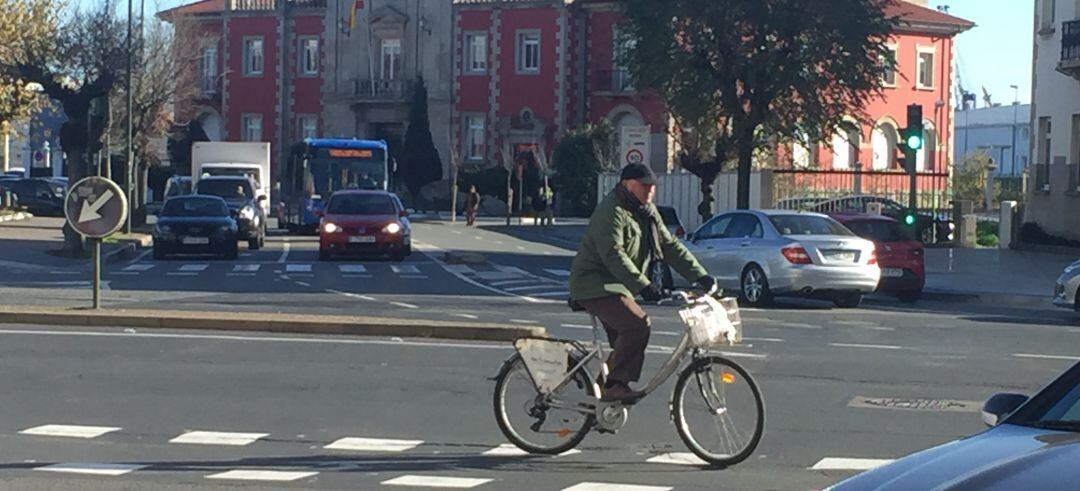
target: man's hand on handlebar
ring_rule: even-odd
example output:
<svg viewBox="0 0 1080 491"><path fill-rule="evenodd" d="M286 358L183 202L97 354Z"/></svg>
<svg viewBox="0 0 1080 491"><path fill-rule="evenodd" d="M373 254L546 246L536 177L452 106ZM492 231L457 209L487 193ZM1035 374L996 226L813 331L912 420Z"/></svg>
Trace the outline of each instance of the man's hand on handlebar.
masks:
<svg viewBox="0 0 1080 491"><path fill-rule="evenodd" d="M667 296L666 292L658 285L655 283L651 283L639 292L639 293L644 301L649 302L657 302L663 299Z"/></svg>
<svg viewBox="0 0 1080 491"><path fill-rule="evenodd" d="M695 281L695 285L704 291L706 295L712 295L717 292L718 286L715 278L706 275L699 278Z"/></svg>

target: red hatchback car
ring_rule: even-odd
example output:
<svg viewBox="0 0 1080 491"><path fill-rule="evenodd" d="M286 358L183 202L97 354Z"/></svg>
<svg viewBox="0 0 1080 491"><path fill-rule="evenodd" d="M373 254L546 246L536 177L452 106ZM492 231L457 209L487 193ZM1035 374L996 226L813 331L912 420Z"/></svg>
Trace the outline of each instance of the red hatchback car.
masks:
<svg viewBox="0 0 1080 491"><path fill-rule="evenodd" d="M893 219L885 216L861 214L833 214L832 217L857 235L875 243L878 262L882 272L877 291L896 294L901 300L912 302L920 297L925 284L924 251L922 244L916 240L912 229Z"/></svg>
<svg viewBox="0 0 1080 491"><path fill-rule="evenodd" d="M387 255L399 262L411 254L411 228L408 218L408 214L395 194L383 191L346 190L334 193L329 201L319 226L320 240L319 259L323 261L331 260L335 256L378 256Z"/></svg>

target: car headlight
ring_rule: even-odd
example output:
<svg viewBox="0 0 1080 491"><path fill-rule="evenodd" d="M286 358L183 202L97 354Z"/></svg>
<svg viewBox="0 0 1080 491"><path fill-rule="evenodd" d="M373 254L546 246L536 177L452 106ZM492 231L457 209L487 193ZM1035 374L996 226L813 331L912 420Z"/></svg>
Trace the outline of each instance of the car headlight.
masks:
<svg viewBox="0 0 1080 491"><path fill-rule="evenodd" d="M255 214L255 210L250 206L246 206L241 209L238 216L242 219L250 220L254 218Z"/></svg>
<svg viewBox="0 0 1080 491"><path fill-rule="evenodd" d="M390 234L396 234L398 233L403 229L399 223L394 222L389 224L384 227L383 232Z"/></svg>
<svg viewBox="0 0 1080 491"><path fill-rule="evenodd" d="M326 233L336 233L342 230L342 228L331 222L328 222L323 225L323 231Z"/></svg>

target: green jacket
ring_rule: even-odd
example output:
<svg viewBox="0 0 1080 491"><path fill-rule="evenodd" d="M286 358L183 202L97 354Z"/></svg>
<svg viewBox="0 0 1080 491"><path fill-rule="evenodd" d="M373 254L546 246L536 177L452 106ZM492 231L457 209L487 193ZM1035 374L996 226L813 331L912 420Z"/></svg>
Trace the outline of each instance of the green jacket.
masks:
<svg viewBox="0 0 1080 491"><path fill-rule="evenodd" d="M649 248L645 243L641 225L628 210L618 205L615 194L611 192L601 201L594 213L573 261L569 280L570 292L572 300L583 300L615 295L632 297L650 284L650 279L646 276ZM650 206L654 218L659 225L660 242L665 261L684 277L692 281L708 274L693 256L666 228L655 206Z"/></svg>

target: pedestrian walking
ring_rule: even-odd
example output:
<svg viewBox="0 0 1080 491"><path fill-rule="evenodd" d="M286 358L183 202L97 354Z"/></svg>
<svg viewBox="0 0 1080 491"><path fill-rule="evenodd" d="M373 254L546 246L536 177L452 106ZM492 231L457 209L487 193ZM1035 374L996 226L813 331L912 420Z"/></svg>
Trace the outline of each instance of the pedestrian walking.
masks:
<svg viewBox="0 0 1080 491"><path fill-rule="evenodd" d="M466 208L467 226L474 226L478 207L480 203L480 196L475 185L470 186L470 190L468 195Z"/></svg>

